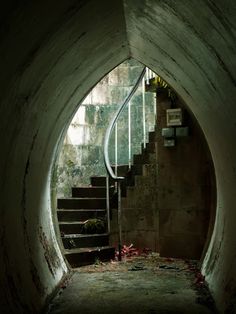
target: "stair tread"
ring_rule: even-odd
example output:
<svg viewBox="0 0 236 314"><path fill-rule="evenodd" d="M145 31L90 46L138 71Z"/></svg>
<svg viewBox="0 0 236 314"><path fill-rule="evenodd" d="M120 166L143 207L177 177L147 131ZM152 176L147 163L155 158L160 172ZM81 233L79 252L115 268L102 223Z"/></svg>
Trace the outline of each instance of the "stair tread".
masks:
<svg viewBox="0 0 236 314"><path fill-rule="evenodd" d="M65 255L77 253L87 253L95 251L99 251L108 249L112 249L115 247L109 246L102 246L100 247L94 247L82 248L78 248L68 249L70 250L66 249L65 251Z"/></svg>
<svg viewBox="0 0 236 314"><path fill-rule="evenodd" d="M97 199L102 200L100 199L105 200L107 199L103 197L67 197L65 198L58 198L58 200L92 200L96 199L97 201Z"/></svg>
<svg viewBox="0 0 236 314"><path fill-rule="evenodd" d="M99 212L104 212L107 210L105 209L57 209L57 212L90 212L94 211Z"/></svg>
<svg viewBox="0 0 236 314"><path fill-rule="evenodd" d="M81 225L86 223L84 222L88 221L86 220L82 221L61 221L60 220L59 225L67 224L68 225L79 225L77 224Z"/></svg>
<svg viewBox="0 0 236 314"><path fill-rule="evenodd" d="M66 235L62 238L68 238L72 239L77 238L81 238L96 237L107 236L110 234L106 233L103 233L99 234L74 234Z"/></svg>
<svg viewBox="0 0 236 314"><path fill-rule="evenodd" d="M102 210L100 211L106 211L106 210L105 206L104 208L70 208L66 209L68 208L61 208L56 210L58 211L60 210L64 212L75 211L75 212L88 211L90 212L93 211L91 212L96 211Z"/></svg>
<svg viewBox="0 0 236 314"><path fill-rule="evenodd" d="M80 186L76 187L73 187L73 189L103 189L107 187L105 186ZM112 187L114 186L110 186L110 188Z"/></svg>
<svg viewBox="0 0 236 314"><path fill-rule="evenodd" d="M92 175L94 176L90 176L90 178L98 178L96 177L102 178L106 178L106 176L102 175Z"/></svg>

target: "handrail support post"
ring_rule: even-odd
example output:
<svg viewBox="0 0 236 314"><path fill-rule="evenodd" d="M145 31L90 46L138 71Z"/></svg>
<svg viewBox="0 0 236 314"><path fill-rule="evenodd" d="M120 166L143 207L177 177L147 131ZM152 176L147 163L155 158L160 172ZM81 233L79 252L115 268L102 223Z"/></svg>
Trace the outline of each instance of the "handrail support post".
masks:
<svg viewBox="0 0 236 314"><path fill-rule="evenodd" d="M122 259L122 228L121 215L122 217L121 208L121 182L119 179L117 183L118 185L118 248L119 252L118 259L120 262Z"/></svg>
<svg viewBox="0 0 236 314"><path fill-rule="evenodd" d="M106 204L107 220L107 230L109 234L110 232L110 189L109 176L107 173L106 180Z"/></svg>
<svg viewBox="0 0 236 314"><path fill-rule="evenodd" d="M118 205L117 221L118 223L118 247L119 253L118 260L121 261L122 259L122 234L121 201L121 180L125 179L124 177L118 176L117 171L117 121L123 109L129 102L131 98L137 89L142 80L144 76L146 71L146 67L144 67L135 85L131 91L126 98L123 104L118 109L116 114L110 123L105 135L104 144L104 156L105 166L108 173L111 178L117 183ZM116 132L115 139L115 174L110 164L108 152L108 145L110 137L111 132L115 126L116 130L114 131ZM109 231L110 229L110 214L109 193L109 178L106 182L107 198L107 210L108 226ZM130 150L131 152L131 147Z"/></svg>

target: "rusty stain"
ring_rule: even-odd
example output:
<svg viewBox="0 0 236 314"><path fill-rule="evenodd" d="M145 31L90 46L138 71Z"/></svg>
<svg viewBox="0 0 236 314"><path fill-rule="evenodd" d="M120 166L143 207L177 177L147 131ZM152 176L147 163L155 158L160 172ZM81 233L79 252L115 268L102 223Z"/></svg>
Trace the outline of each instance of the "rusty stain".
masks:
<svg viewBox="0 0 236 314"><path fill-rule="evenodd" d="M38 131L34 134L30 149L28 157L26 164L23 180L23 187L21 204L22 206L22 212L23 230L24 234L25 246L28 251L29 256L30 272L33 282L37 290L41 296L43 296L45 292L45 290L42 283L41 284L40 278L38 274L36 266L35 266L32 258L33 254L30 244L30 239L27 230L27 221L25 213L26 213L26 181L30 166L30 159L38 133Z"/></svg>
<svg viewBox="0 0 236 314"><path fill-rule="evenodd" d="M39 227L39 238L44 250L44 256L48 266L50 272L53 276L55 279L55 269L57 269L59 267L60 263L55 249L53 245L50 245L50 244L44 232L43 231L42 227Z"/></svg>

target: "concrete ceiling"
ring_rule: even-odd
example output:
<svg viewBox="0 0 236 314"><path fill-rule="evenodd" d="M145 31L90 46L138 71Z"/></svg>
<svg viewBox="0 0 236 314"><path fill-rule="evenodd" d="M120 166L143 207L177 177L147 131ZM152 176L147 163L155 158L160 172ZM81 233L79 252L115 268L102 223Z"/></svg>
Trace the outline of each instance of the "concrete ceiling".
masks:
<svg viewBox="0 0 236 314"><path fill-rule="evenodd" d="M51 215L50 190L50 170L65 131L80 102L94 85L106 74L117 65L126 59L132 57L145 64L163 77L178 93L188 105L197 119L207 139L215 164L217 184L217 212L216 223L211 243L203 263L203 270L220 310L232 309L235 302L236 272L234 265L236 261L235 212L236 196L235 192L236 180L236 147L235 143L236 127L236 111L235 107L236 95L236 3L232 0L208 0L188 1L154 0L98 1L53 0L47 1L2 2L1 6L0 41L1 66L0 79L0 116L1 122L0 187L1 191L0 208L0 236L2 252L0 256L0 281L3 287L0 291L1 309L3 313L30 313L39 311L67 271L55 237Z"/></svg>

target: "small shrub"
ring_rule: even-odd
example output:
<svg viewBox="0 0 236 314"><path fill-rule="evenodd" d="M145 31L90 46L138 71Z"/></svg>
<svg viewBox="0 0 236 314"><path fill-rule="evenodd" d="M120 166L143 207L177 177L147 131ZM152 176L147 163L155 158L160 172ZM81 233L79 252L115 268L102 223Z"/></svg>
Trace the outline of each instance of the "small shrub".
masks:
<svg viewBox="0 0 236 314"><path fill-rule="evenodd" d="M105 221L101 219L95 218L93 219L88 219L84 224L82 228L82 233L91 234L97 234L104 233L105 231Z"/></svg>

